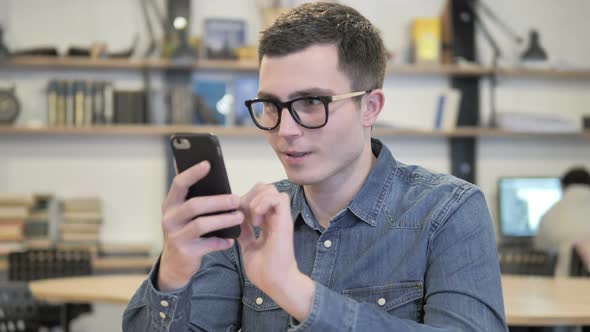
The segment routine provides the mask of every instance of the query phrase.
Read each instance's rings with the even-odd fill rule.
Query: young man
[[[176,176],[163,207],[164,250],[158,263],[132,299],[124,315],[123,327],[127,331],[153,330],[244,331],[451,331],[506,331],[497,254],[492,226],[483,196],[475,186],[450,176],[434,174],[422,168],[399,163],[381,142],[371,138],[371,129],[384,105],[382,87],[386,62],[384,44],[372,24],[354,9],[334,3],[313,3],[300,6],[278,19],[276,23],[262,34],[259,47],[260,67],[260,88],[258,98],[246,103],[257,126],[266,131],[268,140],[284,166],[288,179],[273,185],[258,185],[242,198],[231,196],[196,198],[184,202],[188,187],[204,176],[210,170],[207,163],[200,164]],[[210,231],[241,223],[242,234],[237,242],[200,236]],[[226,211],[240,207],[239,211],[218,216],[196,217],[214,211]]]
[[[587,219],[590,213],[590,174],[584,167],[570,169],[561,179],[561,183],[563,191],[563,195],[559,202],[550,208],[542,218],[537,235],[534,242],[536,248],[542,250],[557,252],[557,263],[555,271],[555,276],[566,276],[570,275],[570,267],[572,250],[574,245],[577,241],[590,239],[590,220]]]

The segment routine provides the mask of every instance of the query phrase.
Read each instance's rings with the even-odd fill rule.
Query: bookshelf
[[[39,127],[0,126],[0,135],[39,135],[43,136],[62,135],[105,136],[166,136],[176,133],[213,133],[220,136],[239,137],[264,137],[264,132],[254,127],[236,127],[173,125],[109,125],[107,126],[79,127],[55,127],[51,128]],[[446,138],[467,137],[488,138],[492,137],[503,138],[557,138],[590,139],[590,130],[577,133],[549,133],[527,132],[513,132],[499,129],[470,127],[460,127],[450,131],[375,127],[372,134],[377,137],[399,137]]]

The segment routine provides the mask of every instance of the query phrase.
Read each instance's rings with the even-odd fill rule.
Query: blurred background
[[[0,0],[0,235],[0,275],[5,279],[31,280],[40,278],[19,276],[16,265],[19,258],[9,253],[31,250],[77,250],[90,253],[89,271],[80,268],[70,274],[147,272],[161,248],[160,207],[174,173],[167,137],[174,132],[214,132],[220,139],[233,192],[243,194],[257,182],[271,182],[284,178],[282,167],[262,135],[252,124],[243,101],[255,97],[258,88],[256,43],[260,32],[279,14],[304,1],[236,0]],[[571,167],[590,167],[590,45],[585,41],[589,30],[590,1],[582,0],[368,0],[338,1],[356,8],[379,28],[390,56],[384,88],[387,102],[373,134],[390,147],[398,161],[423,166],[437,172],[450,173],[479,185],[485,193],[500,246],[531,247],[542,217],[563,195],[560,179]],[[93,304],[91,312],[72,320],[71,329],[77,331],[118,331],[124,305]]]

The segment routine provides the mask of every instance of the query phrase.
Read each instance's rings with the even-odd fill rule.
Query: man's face
[[[280,111],[282,115],[279,127],[267,133],[267,138],[283,165],[289,180],[294,183],[303,185],[337,183],[348,177],[358,166],[365,139],[366,132],[361,120],[362,108],[353,98],[330,102],[328,121],[324,127],[317,129],[306,129],[297,124],[286,108]],[[338,69],[338,51],[336,45],[314,45],[302,51],[285,56],[271,57],[263,57],[260,68],[260,85],[259,96],[266,98],[273,98],[284,102],[299,97],[308,95],[325,96],[344,94],[352,92],[350,79]]]

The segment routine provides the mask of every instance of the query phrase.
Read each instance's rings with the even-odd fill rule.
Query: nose
[[[293,118],[287,108],[284,108],[280,111],[282,112],[281,117],[281,121],[279,125],[278,131],[278,135],[287,137],[288,136],[297,136],[301,135],[303,129]]]

